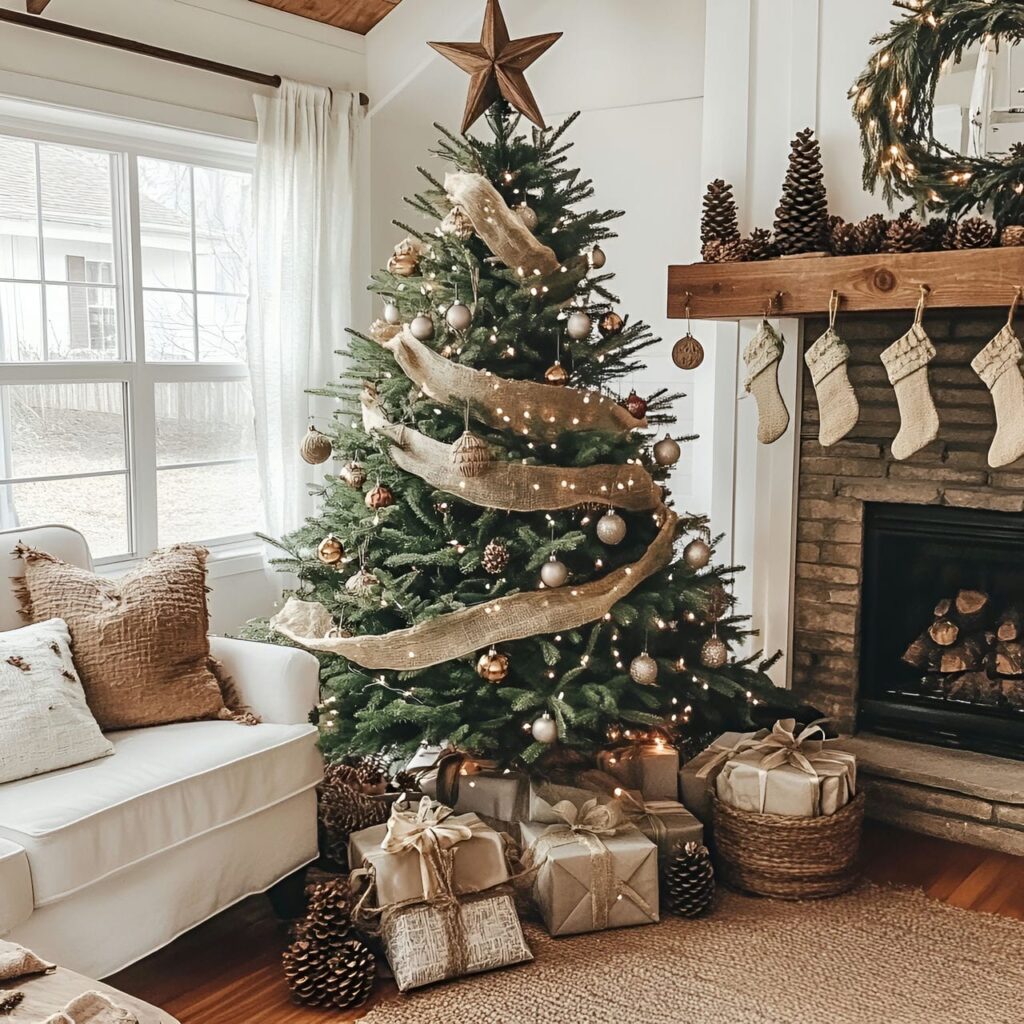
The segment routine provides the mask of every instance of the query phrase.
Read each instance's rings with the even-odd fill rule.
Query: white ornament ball
[[[667,467],[675,464],[679,459],[681,455],[681,447],[671,436],[667,435],[663,439],[659,441],[654,445],[653,452],[655,462],[659,465]]]
[[[728,653],[727,645],[716,635],[706,640],[702,647],[700,656],[702,664],[707,668],[716,669],[723,667],[727,663]]]
[[[457,331],[464,331],[468,329],[472,322],[472,312],[468,306],[460,302],[456,302],[451,305],[446,312],[445,316],[448,326]]]
[[[584,340],[590,337],[593,325],[591,317],[584,311],[577,310],[570,315],[567,322],[567,332],[570,337],[575,340]]]
[[[551,559],[543,565],[540,575],[541,579],[545,586],[554,589],[562,586],[566,581],[568,577],[568,570],[565,564],[552,555]]]
[[[658,674],[658,665],[655,659],[646,652],[644,652],[633,659],[629,669],[631,678],[638,684],[648,686],[656,684]]]
[[[434,325],[432,319],[428,316],[424,314],[418,314],[412,321],[410,325],[410,330],[414,338],[421,341],[427,341],[432,339],[434,335]]]
[[[558,736],[556,723],[547,712],[532,723],[531,731],[534,739],[538,742],[546,744],[551,744],[557,741]]]
[[[515,207],[515,211],[521,222],[530,232],[535,231],[538,225],[538,215],[533,209],[524,203]]]
[[[600,269],[604,267],[606,262],[606,255],[599,245],[595,245],[590,255],[590,265],[595,269]]]
[[[608,511],[598,522],[596,530],[598,538],[606,545],[617,545],[626,537],[626,524],[624,519],[613,511]]]
[[[686,545],[683,552],[684,560],[688,567],[695,570],[704,568],[708,565],[711,555],[711,549],[707,542],[700,538],[695,538]]]
[[[393,302],[389,302],[384,306],[383,317],[386,322],[391,325],[397,325],[401,320],[401,314],[397,305]]]

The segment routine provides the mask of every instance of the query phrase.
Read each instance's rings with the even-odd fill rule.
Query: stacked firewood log
[[[1024,607],[1012,604],[1001,611],[994,609],[989,595],[981,591],[964,589],[958,592],[955,598],[944,598],[935,605],[933,622],[904,652],[903,661],[925,674],[925,682],[945,693],[946,697],[994,706],[1003,705],[1024,709]]]

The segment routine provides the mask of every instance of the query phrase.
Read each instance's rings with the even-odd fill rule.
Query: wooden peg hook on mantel
[[[684,319],[688,312],[693,319],[720,320],[759,318],[765,314],[766,296],[775,296],[773,316],[797,317],[827,314],[829,297],[834,290],[842,296],[843,313],[916,310],[923,284],[928,288],[927,309],[1006,307],[1007,298],[1024,278],[1024,247],[991,249],[774,260],[728,264],[705,263],[668,267],[668,317]]]

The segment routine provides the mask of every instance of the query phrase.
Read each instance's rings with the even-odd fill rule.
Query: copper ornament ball
[[[538,742],[551,745],[558,740],[557,723],[546,713],[533,722],[531,729],[532,737]]]
[[[624,325],[624,321],[621,316],[613,311],[607,313],[601,317],[598,325],[599,331],[604,338],[608,338],[619,334],[623,329]]]
[[[725,643],[717,636],[712,636],[706,640],[702,646],[700,654],[702,665],[708,668],[715,669],[721,668],[726,664],[728,656],[728,649]]]
[[[312,465],[322,464],[332,455],[332,445],[330,439],[311,424],[303,439],[300,448],[300,454],[304,461]]]
[[[641,397],[632,389],[628,397],[620,403],[633,417],[639,420],[645,418],[648,405],[645,399]]]
[[[672,359],[676,366],[683,370],[693,370],[700,366],[704,358],[704,349],[700,342],[692,335],[688,334],[676,342],[672,350]]]
[[[681,450],[680,445],[667,433],[665,437],[654,445],[653,454],[655,462],[660,466],[667,467],[675,464],[679,459],[681,455]]]
[[[388,259],[387,270],[396,276],[405,277],[410,277],[414,275],[418,268],[419,261],[418,256],[411,252],[397,252]]]
[[[379,510],[391,506],[394,502],[394,496],[392,491],[387,487],[378,483],[365,497],[365,503],[370,509]]]
[[[593,324],[592,320],[588,313],[582,310],[577,310],[569,315],[566,325],[566,330],[570,338],[574,340],[585,340],[589,338],[592,332]]]
[[[689,568],[696,570],[706,567],[710,561],[711,551],[709,544],[702,538],[695,538],[686,545],[683,552],[684,561]]]
[[[630,676],[637,684],[648,686],[656,684],[658,674],[658,666],[656,660],[645,651],[633,659],[629,667]]]
[[[545,371],[544,378],[547,384],[555,386],[566,386],[569,381],[569,372],[557,361]]]
[[[357,461],[353,460],[346,464],[341,470],[339,474],[340,478],[347,484],[356,490],[360,490],[365,482],[366,478],[366,472],[362,465]]]
[[[317,548],[317,558],[323,563],[327,565],[336,565],[340,563],[344,556],[344,548],[341,542],[332,534],[322,539]]]
[[[434,336],[434,325],[432,319],[425,314],[421,313],[414,318],[411,323],[409,328],[414,338],[420,341],[426,341],[431,340]]]
[[[476,666],[478,675],[483,679],[492,683],[499,683],[507,677],[509,669],[509,657],[505,654],[498,652],[492,648],[480,657]]]
[[[547,587],[552,589],[556,589],[562,586],[566,581],[568,577],[568,569],[565,564],[558,559],[554,554],[542,567],[540,574],[542,583]]]
[[[592,268],[599,270],[605,266],[606,262],[606,255],[599,245],[595,245],[592,250],[590,256],[590,264]]]
[[[626,536],[626,524],[624,519],[613,511],[607,511],[597,523],[596,531],[598,538],[605,544],[610,546],[619,544]]]

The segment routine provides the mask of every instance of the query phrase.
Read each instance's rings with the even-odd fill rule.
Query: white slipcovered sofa
[[[248,727],[223,721],[190,722],[108,733],[116,753],[93,762],[0,785],[0,934],[67,968],[95,978],[103,978],[158,949],[197,924],[247,896],[267,889],[317,857],[316,786],[322,776],[322,763],[308,715],[318,698],[318,663],[312,655],[292,649],[211,636],[212,654],[224,663],[245,702],[263,719],[261,725]],[[67,527],[49,526],[0,533],[0,631],[23,625],[10,580],[21,573],[21,562],[11,551],[18,541],[45,550],[72,564],[92,568],[85,538]]]

